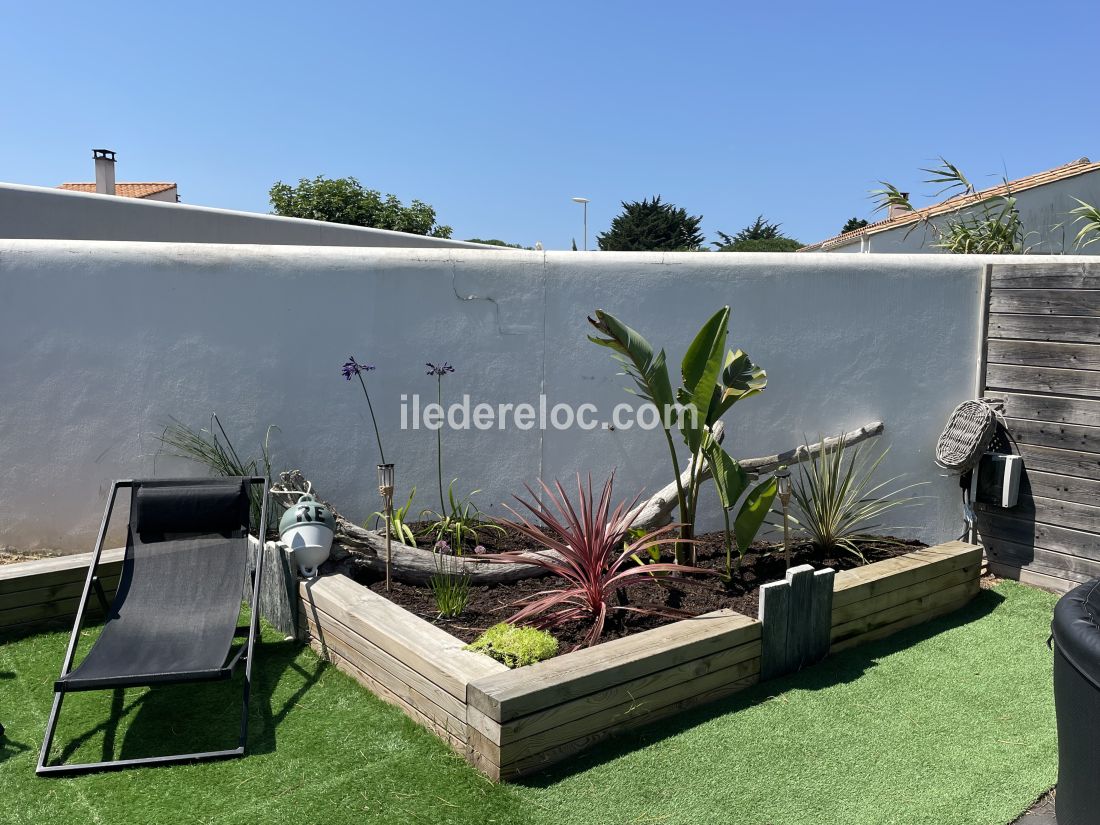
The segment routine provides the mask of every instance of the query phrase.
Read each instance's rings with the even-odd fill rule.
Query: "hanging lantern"
[[[336,528],[335,519],[330,509],[310,494],[303,494],[297,503],[289,507],[280,520],[279,531],[282,542],[292,550],[300,571],[306,578],[316,577],[318,566],[328,559]]]

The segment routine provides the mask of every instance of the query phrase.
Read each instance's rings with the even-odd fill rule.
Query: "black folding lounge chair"
[[[40,775],[59,775],[142,766],[186,763],[243,756],[246,748],[249,698],[254,644],[257,637],[258,611],[253,608],[249,626],[237,628],[249,556],[250,489],[261,484],[263,492],[260,526],[266,524],[267,486],[263,477],[201,479],[116,481],[112,486],[55,693],[36,772]],[[237,749],[69,765],[47,765],[62,701],[67,692],[228,680],[243,659],[244,665],[243,703]],[[108,603],[96,572],[117,492],[125,486],[131,489],[129,528],[121,578],[112,604]],[[107,619],[96,641],[75,670],[73,662],[90,593],[95,589]],[[253,606],[258,604],[262,564],[252,571]],[[234,640],[247,631],[247,642],[233,653]]]

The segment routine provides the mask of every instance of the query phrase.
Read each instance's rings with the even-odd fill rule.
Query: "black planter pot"
[[[1097,825],[1100,821],[1100,579],[1077,587],[1061,598],[1055,608],[1052,629],[1054,656],[1054,688],[1057,720],[1059,763],[1056,814],[1059,825]]]

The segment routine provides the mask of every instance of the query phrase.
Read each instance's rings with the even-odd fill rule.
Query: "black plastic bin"
[[[1058,733],[1059,769],[1056,799],[1056,814],[1059,825],[1100,825],[1100,579],[1075,588],[1060,599],[1055,608],[1052,626],[1054,657],[1054,686]]]

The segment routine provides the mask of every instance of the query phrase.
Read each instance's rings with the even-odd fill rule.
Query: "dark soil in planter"
[[[758,610],[758,589],[762,584],[784,578],[785,567],[781,545],[758,542],[747,552],[729,584],[716,577],[665,578],[637,582],[619,592],[624,604],[636,608],[679,611],[693,616],[728,607],[755,618]],[[394,582],[388,594],[381,579],[368,570],[354,566],[353,560],[346,568],[355,580],[466,642],[474,641],[487,627],[507,619],[519,609],[512,606],[517,600],[563,586],[563,580],[549,575],[509,584],[471,587],[469,603],[461,615],[452,619],[439,617],[430,588]],[[611,610],[601,642],[679,620],[683,616],[656,616]],[[793,544],[791,565],[810,564],[816,568],[831,567],[838,571],[858,567],[863,563],[852,554],[826,555],[815,552],[808,543]],[[697,536],[697,566],[725,573],[726,561],[723,533],[717,532]],[[868,563],[896,557],[925,546],[921,541],[900,540],[867,542],[860,546]],[[531,541],[517,533],[486,531],[479,537],[488,552],[531,549]],[[587,626],[577,623],[551,629],[566,653],[584,637]]]

